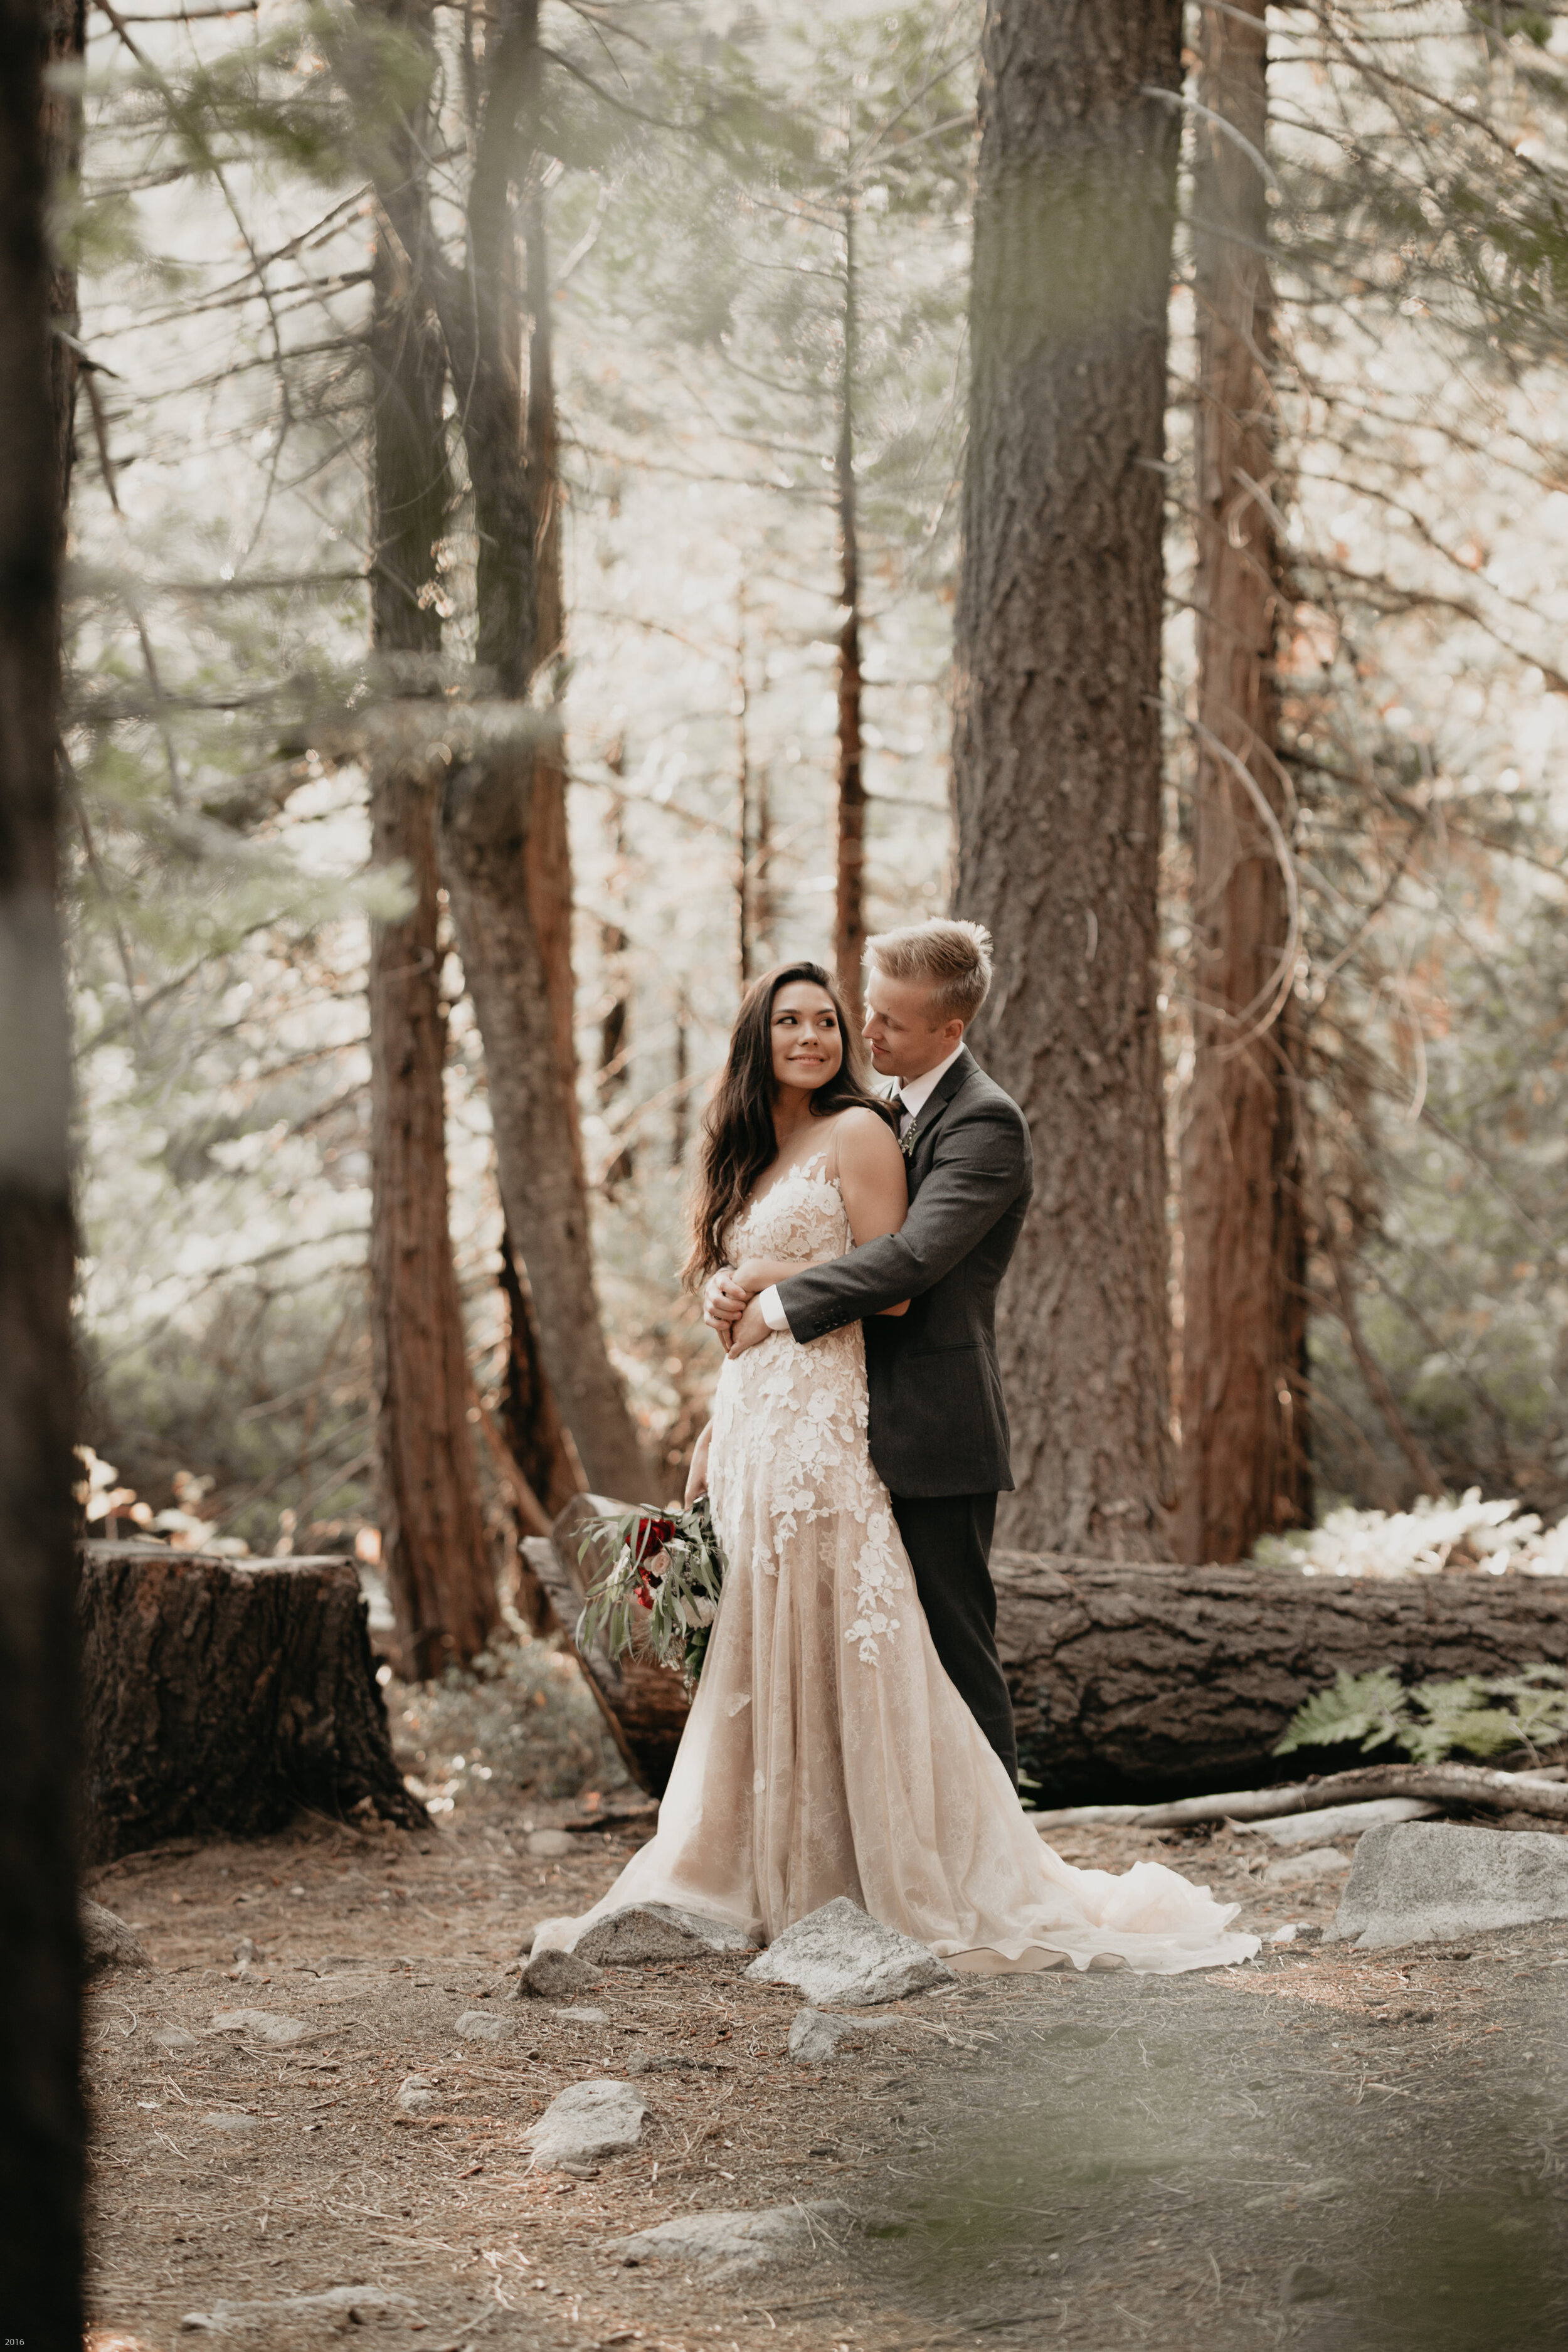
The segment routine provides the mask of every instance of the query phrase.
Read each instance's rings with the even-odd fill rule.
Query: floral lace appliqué
[[[803,1348],[782,1332],[727,1364],[715,1402],[713,1492],[718,1524],[766,1513],[766,1530],[757,1547],[763,1571],[775,1575],[786,1548],[812,1523],[847,1515],[858,1525],[855,1608],[843,1637],[857,1643],[862,1663],[876,1664],[881,1641],[898,1633],[897,1598],[908,1586],[886,1490],[869,1461],[863,1332],[857,1322]],[[825,1149],[776,1183],[738,1220],[728,1239],[732,1262],[752,1255],[799,1260],[803,1267],[829,1261],[852,1245],[847,1218],[837,1180],[826,1175]]]

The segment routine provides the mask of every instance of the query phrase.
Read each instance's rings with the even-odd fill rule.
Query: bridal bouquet
[[[719,1601],[724,1567],[706,1495],[689,1509],[667,1514],[638,1510],[585,1520],[580,1532],[579,1559],[601,1549],[613,1551],[612,1566],[591,1586],[574,1633],[579,1649],[601,1643],[616,1657],[633,1651],[650,1653],[662,1664],[680,1669],[689,1689],[697,1685]]]

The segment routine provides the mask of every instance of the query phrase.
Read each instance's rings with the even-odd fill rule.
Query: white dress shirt
[[[894,1098],[900,1109],[900,1141],[905,1139],[922,1109],[963,1050],[963,1039],[948,1056],[922,1075],[906,1082],[900,1081]],[[771,1331],[783,1332],[790,1328],[776,1286],[771,1286],[758,1296],[764,1320]]]

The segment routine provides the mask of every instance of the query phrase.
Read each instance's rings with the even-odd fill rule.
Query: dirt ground
[[[1264,1885],[1275,1851],[1256,1835],[1079,1832],[1058,1842],[1069,1860],[1119,1869],[1147,1854],[1208,1883],[1265,1936],[1298,1927],[1250,1968],[1164,1980],[1072,1973],[977,1982],[899,2005],[891,2027],[816,2068],[787,2057],[795,1994],[744,1981],[738,1958],[606,1972],[595,2025],[508,1995],[536,1920],[587,1905],[651,1829],[653,1816],[604,1820],[634,1791],[541,1801],[425,1752],[425,1778],[458,1793],[419,1835],[304,1821],[279,1837],[135,1855],[98,1874],[90,1892],[136,1927],[155,1971],[112,1971],[89,1994],[87,2062],[94,2125],[92,2305],[97,2349],[233,2341],[258,2352],[307,2352],[342,2337],[446,2352],[562,2347],[879,2347],[879,2352],[1071,2343],[1080,2352],[1224,2352],[1264,2343],[1323,2352],[1500,2352],[1568,2342],[1568,2055],[1563,2030],[1568,1925],[1366,1958],[1318,1943],[1343,1875]],[[718,2279],[680,2261],[626,2264],[614,2242],[684,2211],[824,2203],[809,2256]],[[595,2075],[634,2079],[650,2111],[640,2147],[580,2179],[531,2174],[521,2134],[558,2090]],[[294,2047],[214,2028],[215,2012],[241,2008],[304,2022]],[[479,2009],[512,2028],[499,2046],[458,2038],[455,2021]],[[354,2309],[265,2309],[347,2285],[372,2291]],[[395,2099],[415,2073],[439,2090],[434,2111],[409,2116]],[[564,1857],[530,1854],[531,1832],[569,1828]],[[209,2329],[220,2302],[264,2306]]]

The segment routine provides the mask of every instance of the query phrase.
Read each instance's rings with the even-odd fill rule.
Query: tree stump
[[[368,1634],[366,1609],[353,1560],[336,1556],[240,1560],[130,1543],[84,1545],[79,1595],[85,1860],[101,1863],[176,1835],[252,1834],[281,1828],[301,1804],[337,1818],[363,1811],[410,1828],[427,1825],[428,1815],[405,1787],[397,1767]]]

